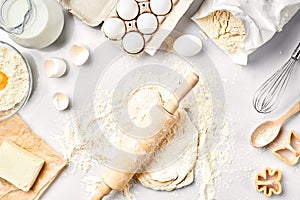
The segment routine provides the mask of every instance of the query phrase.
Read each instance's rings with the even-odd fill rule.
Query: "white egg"
[[[65,95],[65,94],[58,92],[54,94],[52,98],[53,103],[56,109],[61,111],[67,109],[69,106],[69,100],[68,96]]]
[[[182,56],[193,56],[197,54],[201,51],[202,47],[202,41],[197,37],[193,35],[190,35],[186,34],[188,35],[183,35],[176,39],[173,45],[173,48],[175,52]]]
[[[122,44],[124,50],[129,53],[134,54],[140,53],[144,48],[145,44],[145,41],[143,37],[140,33],[132,31],[133,32],[129,32],[123,37]]]
[[[153,13],[157,15],[165,15],[169,13],[171,11],[172,7],[172,0],[150,0],[150,7]]]
[[[78,44],[74,44],[68,49],[69,57],[71,61],[74,65],[82,65],[88,60],[89,56],[89,51],[84,45]]]
[[[158,26],[158,21],[156,17],[156,16],[151,13],[144,13],[139,16],[137,20],[137,27],[140,32],[144,34],[151,34],[155,32],[157,30]]]
[[[60,58],[56,58],[52,57],[54,58],[49,58],[45,59],[44,64],[44,69],[46,73],[46,75],[50,78],[58,78],[64,75],[66,71],[67,66],[64,60]]]
[[[123,37],[126,32],[126,27],[124,22],[119,18],[110,18],[104,22],[103,27],[103,31],[106,36],[107,37],[112,40],[119,40]]]
[[[139,13],[139,8],[138,3],[134,0],[120,0],[117,5],[116,11],[120,18],[124,19],[125,20],[132,20],[136,18]]]

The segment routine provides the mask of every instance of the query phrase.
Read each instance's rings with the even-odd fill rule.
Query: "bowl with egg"
[[[32,88],[32,73],[29,64],[25,58],[16,48],[9,44],[3,41],[0,41],[0,121],[6,120],[18,112],[27,102],[30,96]]]

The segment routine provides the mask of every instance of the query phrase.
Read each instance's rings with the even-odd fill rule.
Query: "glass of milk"
[[[62,9],[60,5],[54,0],[0,0],[0,28],[5,31],[9,33],[10,37],[18,44],[25,47],[30,48],[40,49],[48,46],[54,42],[58,38],[62,31],[64,24],[64,17]]]

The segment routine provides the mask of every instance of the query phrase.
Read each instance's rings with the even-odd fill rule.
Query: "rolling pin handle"
[[[181,102],[184,97],[193,89],[198,82],[199,80],[199,76],[197,74],[193,73],[189,73],[185,78],[181,85],[175,90],[175,94],[178,102]]]
[[[170,114],[174,114],[178,108],[179,106],[180,101],[193,89],[198,82],[199,81],[199,77],[198,75],[194,73],[191,73],[187,75],[181,85],[174,91],[176,98],[177,99],[173,99],[175,98],[168,100],[166,104],[164,106],[165,110],[169,112]]]
[[[112,189],[103,182],[101,182],[97,189],[97,193],[92,197],[92,200],[102,200],[104,196],[108,195],[112,190]]]

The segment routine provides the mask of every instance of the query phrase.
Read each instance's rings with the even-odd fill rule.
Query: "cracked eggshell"
[[[145,46],[145,42],[144,38],[141,33],[133,31],[132,32],[128,32],[123,38],[122,42],[122,46],[125,51],[131,54],[135,54],[139,53],[143,50]]]
[[[124,22],[119,18],[113,17],[115,18],[110,18],[104,22],[103,27],[103,31],[106,37],[107,37],[112,40],[119,40],[123,37],[126,32],[126,26]]]
[[[190,56],[194,56],[200,52],[202,48],[202,41],[197,36],[191,35],[183,35],[176,39],[173,45],[173,50],[179,54],[179,55],[188,57]]]
[[[151,34],[155,32],[157,30],[158,26],[158,21],[155,15],[151,13],[142,13],[137,19],[137,27],[140,32],[144,34]]]
[[[157,15],[165,15],[169,13],[171,11],[172,7],[172,0],[150,0],[150,8],[153,13]]]
[[[65,95],[65,94],[58,92],[53,95],[52,100],[54,105],[57,110],[62,111],[68,108],[69,104],[69,100],[68,96]]]
[[[116,11],[120,18],[122,18],[124,20],[132,20],[137,17],[137,16],[139,13],[139,7],[138,3],[134,0],[120,0],[117,5]]]
[[[46,58],[44,61],[44,69],[47,76],[47,77],[52,78],[58,78],[64,75],[66,71],[67,67],[66,63],[63,59],[57,58],[51,57],[53,58]]]
[[[78,65],[78,66],[82,65],[88,60],[89,56],[89,50],[84,45],[78,44],[75,44],[71,45],[68,51],[69,56],[70,60],[74,65]]]

